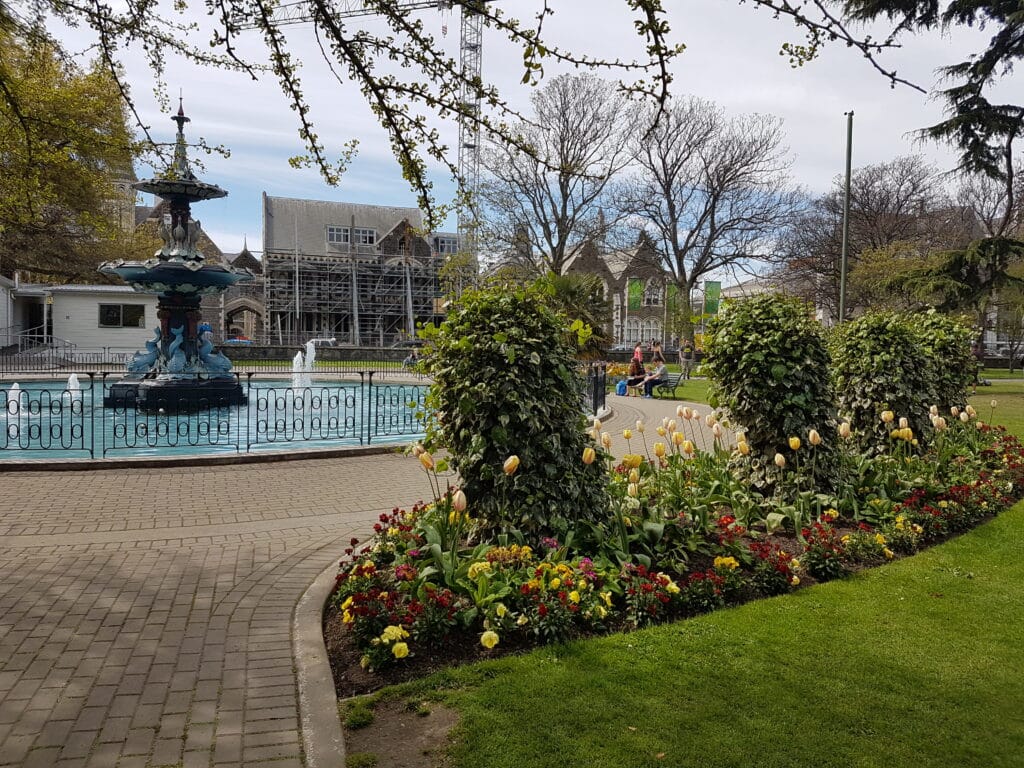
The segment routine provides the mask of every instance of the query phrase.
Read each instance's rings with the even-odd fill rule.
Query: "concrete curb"
[[[322,619],[323,607],[334,586],[338,569],[337,562],[333,561],[331,565],[320,574],[302,596],[296,606],[293,617],[293,654],[298,682],[299,720],[306,768],[338,768],[345,765],[345,748],[338,711],[338,705],[326,648],[323,639]]]
[[[391,453],[406,447],[413,441],[407,437],[403,442],[382,443],[368,446],[353,446],[334,448],[219,455],[199,455],[166,457],[87,459],[31,459],[0,462],[0,472],[51,471],[84,471],[147,468],[151,469],[185,467],[195,470],[204,467],[323,459]]]

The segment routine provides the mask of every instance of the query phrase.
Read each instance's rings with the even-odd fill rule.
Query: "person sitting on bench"
[[[643,380],[642,384],[644,391],[643,397],[649,399],[653,398],[653,388],[656,386],[665,382],[667,375],[667,368],[665,362],[661,361],[657,365]]]
[[[627,388],[632,388],[639,387],[644,380],[646,375],[645,369],[641,359],[637,357],[633,357],[630,363],[626,380]]]

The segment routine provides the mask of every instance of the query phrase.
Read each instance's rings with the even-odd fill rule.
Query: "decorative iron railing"
[[[119,374],[77,373],[78,383],[30,382],[0,388],[0,466],[5,459],[53,458],[105,458],[257,452],[276,449],[319,448],[403,442],[423,434],[425,386],[413,383],[379,383],[371,371],[353,381],[318,382],[296,385],[289,381],[268,380],[252,375],[238,377],[248,402],[231,406],[205,401],[202,409],[189,413],[174,413],[172,408],[144,412],[123,401],[104,407],[104,398],[110,396]]]
[[[15,373],[64,371],[68,373],[85,370],[99,373],[106,372],[114,373],[123,372],[137,351],[138,347],[106,347],[87,349],[41,347],[29,353],[0,353],[0,374],[7,376]],[[372,371],[379,378],[416,373],[405,361],[409,358],[410,349],[364,347],[360,348],[341,348],[317,347],[317,356],[313,373],[364,375]],[[290,375],[295,354],[302,350],[302,346],[286,347],[261,347],[246,345],[225,344],[219,348],[230,358],[237,373],[262,372]]]
[[[589,366],[586,376],[584,391],[584,410],[595,416],[605,408],[606,402],[606,369],[604,363],[596,363]]]
[[[315,382],[305,378],[271,379],[252,373],[236,376],[247,401],[240,406],[202,400],[197,411],[177,413],[171,402],[162,407],[159,399],[149,401],[156,409],[140,410],[115,387],[122,381],[122,373],[88,372],[72,374],[67,382],[23,378],[21,384],[0,384],[0,467],[5,460],[40,458],[105,458],[232,453],[241,454],[280,449],[317,448],[406,442],[425,433],[426,387],[416,374],[406,373],[406,381],[382,381],[379,371],[365,371]],[[581,380],[582,409],[589,415],[596,415],[605,405],[605,366],[592,365]]]

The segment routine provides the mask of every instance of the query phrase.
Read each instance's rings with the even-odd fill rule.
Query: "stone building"
[[[653,246],[647,238],[641,237],[633,247],[626,249],[602,251],[594,243],[586,243],[567,263],[563,273],[594,274],[600,279],[604,287],[604,294],[611,304],[611,320],[609,328],[613,346],[630,346],[638,342],[662,341],[668,343],[672,335],[672,314],[675,309],[675,288],[671,276],[663,267]]]

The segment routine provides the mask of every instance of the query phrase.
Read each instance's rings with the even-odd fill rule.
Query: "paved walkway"
[[[380,513],[429,497],[429,485],[417,462],[402,456],[388,454],[236,466],[65,472],[0,472],[0,766],[131,768],[234,766],[303,767],[292,627],[295,604],[317,576],[336,561],[351,537],[364,535]],[[609,397],[616,414],[605,427],[615,435],[615,453],[626,451],[620,432],[641,417],[651,424],[675,413],[676,402]]]
[[[298,599],[318,574],[338,558],[352,536],[364,534],[380,513],[429,495],[429,487],[418,463],[401,456],[381,455],[270,464],[181,469],[0,474],[0,766],[236,766],[301,767],[296,678],[293,668],[291,618]]]

